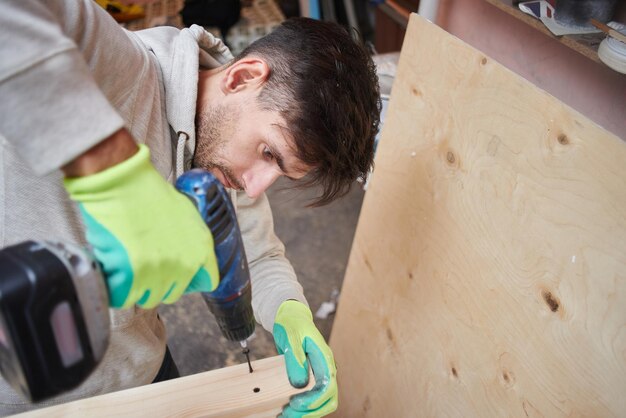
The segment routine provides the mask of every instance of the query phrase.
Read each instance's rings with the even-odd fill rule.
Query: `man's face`
[[[249,197],[255,198],[262,194],[279,176],[286,176],[292,179],[299,179],[306,175],[310,169],[300,162],[296,157],[292,139],[287,129],[283,128],[285,122],[277,111],[263,111],[258,107],[256,99],[216,104],[198,111],[196,150],[193,163],[195,167],[207,169],[226,187],[245,191]]]

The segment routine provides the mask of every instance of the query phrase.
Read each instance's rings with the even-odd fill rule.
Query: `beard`
[[[234,174],[228,163],[223,157],[228,139],[234,136],[236,121],[240,119],[241,109],[233,105],[216,105],[198,112],[196,120],[196,148],[193,159],[193,166],[207,170],[218,169],[226,176],[229,182],[239,190],[243,190],[243,187]]]

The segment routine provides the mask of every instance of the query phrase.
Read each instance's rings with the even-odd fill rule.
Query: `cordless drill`
[[[104,278],[97,262],[90,253],[79,246],[47,241],[28,241],[0,250],[0,372],[12,387],[31,401],[38,401],[58,394],[78,386],[95,368],[104,355],[108,345],[110,330],[108,307],[108,292]],[[255,324],[251,304],[251,291],[249,270],[234,208],[226,190],[212,174],[203,170],[190,170],[178,179],[176,187],[193,201],[212,233],[221,279],[216,291],[201,294],[218,321],[219,329],[227,339],[241,342],[247,357],[245,341],[254,332]]]
[[[202,293],[203,298],[216,318],[222,334],[230,341],[239,341],[245,349],[245,341],[254,332],[255,324],[251,303],[251,291],[250,276],[242,239],[237,220],[235,211],[228,193],[217,179],[209,172],[199,169],[193,169],[178,178],[176,184],[176,188],[191,199],[196,206],[212,233],[217,260],[221,279],[217,289],[212,292]]]

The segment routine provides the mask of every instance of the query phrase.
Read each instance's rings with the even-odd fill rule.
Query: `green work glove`
[[[163,179],[150,162],[149,151],[146,146],[140,145],[139,152],[123,162],[93,175],[66,179],[64,184],[72,200],[77,202],[86,227],[86,237],[103,269],[108,285],[111,307],[126,308],[136,304],[144,308],[152,308],[162,302],[173,303],[186,291],[212,291],[218,286],[219,276],[212,235],[191,201]]]
[[[289,381],[295,387],[300,388],[306,386],[309,380],[309,362],[313,371],[316,382],[312,390],[294,396],[283,410],[280,417],[287,418],[315,418],[324,416],[336,410],[338,405],[338,396],[336,376],[336,368],[332,352],[322,336],[314,324],[312,314],[308,307],[299,301],[289,300],[282,303],[277,312],[273,329],[274,340],[279,354],[284,354]]]

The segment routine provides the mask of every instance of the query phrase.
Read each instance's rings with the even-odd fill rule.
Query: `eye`
[[[264,147],[263,152],[263,156],[265,159],[269,161],[274,159],[274,156],[270,149],[268,147]]]

